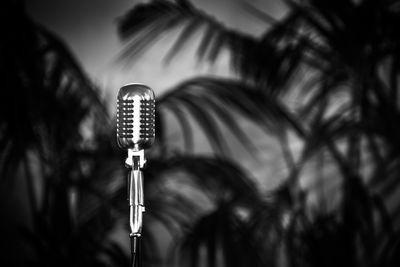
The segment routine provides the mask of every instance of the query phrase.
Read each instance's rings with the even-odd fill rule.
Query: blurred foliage
[[[89,214],[83,221],[81,217],[80,202],[82,195],[95,194],[92,183],[97,182],[99,167],[111,161],[106,146],[100,146],[99,142],[106,144],[100,137],[87,138],[87,135],[104,132],[109,119],[104,105],[99,99],[97,89],[89,80],[67,48],[54,34],[32,21],[26,13],[22,1],[9,1],[2,4],[0,19],[2,30],[0,74],[2,81],[0,93],[1,125],[0,137],[1,217],[0,229],[1,237],[1,266],[105,266],[107,261],[123,262],[126,257],[120,247],[105,239],[115,223],[102,195],[97,195],[97,202],[102,203],[95,213]]]
[[[146,211],[143,244],[143,261],[148,266],[398,266],[400,252],[399,217],[399,122],[399,40],[400,0],[284,1],[289,11],[282,20],[277,21],[250,4],[244,4],[245,9],[268,22],[265,33],[258,38],[234,31],[186,0],[167,1],[156,0],[136,5],[120,20],[119,33],[127,45],[120,58],[127,65],[157,41],[161,33],[175,34],[178,27],[181,31],[165,59],[172,65],[174,58],[193,37],[201,36],[196,59],[214,63],[222,52],[228,50],[236,79],[198,77],[182,82],[157,99],[157,142],[150,152],[145,174]],[[0,194],[2,266],[127,266],[129,261],[125,243],[118,234],[121,228],[127,241],[127,208],[123,156],[114,143],[114,125],[98,95],[97,87],[92,84],[62,41],[28,17],[20,0],[2,4],[0,20],[2,29],[0,76],[2,80],[0,114]],[[287,165],[287,176],[278,187],[267,193],[261,191],[232,152],[234,148],[224,136],[224,130],[229,130],[253,156],[257,157],[254,139],[239,121],[249,120],[282,147],[282,159]],[[169,114],[178,120],[184,141],[180,152],[171,146],[167,136]],[[212,156],[197,155],[195,146],[196,130],[194,120],[215,151]],[[321,183],[321,187],[306,188],[301,181],[310,177]],[[294,151],[291,142],[293,136],[301,145],[300,151]],[[325,186],[327,180],[339,181],[337,186]]]
[[[245,9],[268,23],[265,33],[258,38],[234,31],[219,21],[217,16],[210,15],[196,7],[196,1],[152,1],[134,6],[120,21],[120,37],[128,43],[120,59],[127,64],[158,41],[161,33],[179,34],[165,60],[173,65],[173,59],[191,39],[200,36],[197,58],[213,64],[222,52],[229,50],[233,69],[238,76],[235,80],[201,77],[184,81],[159,99],[159,109],[173,115],[180,123],[188,152],[192,151],[194,131],[189,121],[196,121],[218,154],[231,155],[220,128],[227,127],[248,149],[253,150],[249,133],[239,127],[237,116],[253,121],[269,136],[273,136],[280,144],[289,169],[287,178],[278,189],[272,191],[267,201],[262,196],[250,206],[236,203],[222,203],[200,218],[176,248],[182,252],[178,257],[187,258],[190,266],[263,266],[268,264],[284,266],[395,266],[398,261],[397,255],[399,235],[398,230],[399,154],[398,129],[399,103],[399,33],[400,1],[349,0],[331,1],[283,1],[288,11],[283,19],[277,20],[250,4],[244,4]],[[306,188],[300,184],[309,175],[323,183],[328,179],[339,180],[339,186]],[[300,151],[292,151],[289,136],[295,136],[302,145]],[[328,210],[323,204],[338,196],[340,201]],[[247,215],[245,220],[234,212],[239,204]],[[276,210],[271,211],[265,203],[274,203]],[[309,199],[317,194],[313,204]],[[261,219],[269,214],[269,221]],[[323,172],[330,169],[329,177]]]

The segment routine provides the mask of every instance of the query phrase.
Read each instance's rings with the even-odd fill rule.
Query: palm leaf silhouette
[[[212,247],[213,243],[218,241],[212,239],[215,233],[219,232],[227,224],[208,224],[207,221],[216,219],[214,215],[223,220],[225,216],[221,216],[220,212],[229,211],[234,217],[239,207],[247,211],[251,206],[262,202],[261,197],[255,185],[242,170],[230,162],[222,159],[199,157],[180,156],[158,162],[154,159],[148,167],[147,177],[149,177],[146,188],[157,188],[156,195],[149,190],[148,195],[153,196],[148,199],[149,216],[161,221],[174,237],[171,247],[170,255],[174,255],[178,251],[189,249],[193,251],[192,264],[198,264],[195,256],[202,245],[202,240],[209,238],[210,251],[209,260],[215,261]],[[171,178],[176,182],[174,187],[169,187],[164,184],[172,182]],[[203,229],[206,233],[199,230],[205,222]],[[181,242],[179,237],[183,237],[186,239]],[[169,259],[174,263],[174,256]],[[164,172],[170,173],[166,177]],[[177,177],[176,172],[182,174]],[[229,238],[228,231],[225,238]],[[228,250],[227,255],[233,252]],[[179,184],[179,190],[175,187]],[[224,247],[231,245],[227,243]]]
[[[231,52],[232,67],[246,80],[250,83],[255,83],[258,87],[265,88],[267,93],[275,92],[277,88],[286,84],[290,77],[294,76],[301,61],[301,55],[298,47],[287,46],[281,49],[276,44],[274,38],[270,37],[268,33],[257,39],[249,35],[239,33],[229,29],[216,19],[197,9],[188,1],[151,1],[150,3],[137,5],[120,20],[119,32],[122,39],[128,43],[126,49],[120,54],[120,59],[128,63],[133,61],[130,60],[143,52],[158,40],[160,33],[173,30],[179,27],[183,28],[173,46],[165,57],[168,63],[194,36],[198,36],[200,30],[205,29],[197,51],[197,56],[201,59],[205,59],[212,63],[216,61],[220,53],[226,49]],[[293,20],[289,17],[288,22]]]
[[[214,116],[221,121],[240,142],[252,153],[255,149],[250,139],[238,123],[236,117],[236,112],[245,118],[252,120],[269,134],[280,134],[280,130],[287,125],[296,130],[297,134],[304,135],[303,131],[296,122],[292,113],[288,110],[278,100],[266,97],[255,87],[233,80],[214,79],[213,78],[200,77],[183,82],[172,89],[158,100],[158,109],[172,112],[182,124],[186,146],[191,148],[192,140],[192,136],[189,123],[191,117],[197,121],[209,138],[217,152],[226,153],[227,146],[222,138],[223,135],[215,120]]]
[[[5,37],[1,47],[0,77],[4,80],[1,92],[1,116],[0,120],[2,131],[0,136],[1,158],[0,172],[2,188],[2,199],[10,198],[12,203],[11,207],[1,206],[1,211],[7,219],[1,226],[1,235],[9,237],[8,230],[15,235],[2,240],[0,246],[5,249],[1,260],[3,264],[52,266],[57,263],[66,266],[94,265],[105,266],[104,257],[113,262],[121,254],[121,247],[111,242],[104,242],[104,236],[110,232],[114,224],[104,203],[95,214],[81,218],[83,210],[79,209],[79,198],[86,193],[92,193],[88,181],[93,180],[91,168],[95,165],[96,148],[101,140],[96,135],[101,136],[107,130],[108,118],[105,106],[98,96],[97,89],[88,79],[76,60],[62,41],[48,30],[32,21],[25,11],[22,1],[14,1],[4,4],[1,13],[1,24],[7,26],[2,33]],[[86,132],[96,131],[94,138],[87,137]],[[124,257],[114,263],[124,262]],[[10,210],[14,210],[12,214],[6,214]]]
[[[222,50],[227,48],[231,53],[231,65],[239,75],[239,81],[232,81],[204,78],[193,79],[180,84],[160,99],[160,113],[164,109],[172,113],[180,122],[186,139],[184,142],[189,149],[193,146],[193,131],[190,127],[190,119],[196,120],[217,150],[223,152],[226,146],[214,118],[224,122],[240,141],[250,148],[249,139],[229,115],[233,111],[251,119],[270,134],[276,134],[291,159],[288,182],[281,187],[290,195],[287,209],[280,212],[288,215],[289,221],[283,229],[289,239],[284,241],[289,266],[316,266],[334,264],[350,266],[361,266],[381,263],[391,267],[395,260],[391,253],[397,249],[398,232],[393,233],[391,216],[399,212],[397,200],[389,214],[386,209],[387,201],[398,192],[398,146],[398,98],[399,52],[398,27],[394,27],[399,21],[399,1],[357,1],[343,0],[332,2],[287,0],[288,14],[281,21],[265,20],[272,23],[270,28],[258,39],[232,31],[212,17],[197,9],[186,1],[155,1],[135,7],[120,21],[121,37],[130,43],[120,58],[135,56],[156,41],[159,33],[182,27],[180,34],[166,57],[168,63],[188,41],[203,30],[197,53],[200,59],[215,61]],[[313,211],[307,206],[307,192],[302,192],[298,183],[306,174],[306,166],[317,159],[321,165],[332,166],[343,185],[338,189],[342,197],[335,214],[326,214]],[[219,219],[232,223],[231,205],[221,205],[221,209],[200,219],[184,243],[192,259],[191,264],[197,266],[202,259],[201,247],[209,248],[206,258],[210,267],[224,263],[216,260],[218,252],[235,248],[236,242],[227,242],[225,247],[220,245],[224,237],[218,236],[224,230],[206,233],[221,224]],[[296,133],[303,145],[298,158],[291,157],[286,138],[288,131]],[[331,254],[330,244],[346,244],[338,254]],[[282,105],[294,95],[296,106]],[[369,188],[380,191],[381,195],[370,193]],[[229,104],[229,113],[219,107]],[[225,261],[236,266],[241,266],[240,261],[234,262]],[[380,234],[370,236],[371,232]]]

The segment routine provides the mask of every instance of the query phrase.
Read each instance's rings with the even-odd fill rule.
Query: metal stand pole
[[[128,183],[129,194],[130,218],[130,228],[131,250],[131,267],[141,267],[142,265],[140,252],[141,244],[141,237],[143,221],[143,212],[145,211],[143,193],[143,174],[141,168],[143,164],[140,157],[136,156],[132,156],[132,168],[129,176]]]

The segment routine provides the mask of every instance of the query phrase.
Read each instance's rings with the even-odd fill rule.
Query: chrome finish
[[[117,98],[117,141],[119,146],[124,149],[131,149],[134,151],[139,151],[148,148],[153,144],[155,135],[155,99],[154,92],[148,87],[142,84],[129,84],[124,86],[119,90]]]
[[[128,197],[130,213],[129,221],[131,242],[132,262],[131,266],[136,266],[136,260],[140,262],[139,258],[140,254],[140,237],[142,233],[143,219],[143,212],[145,212],[143,192],[143,176],[142,169],[146,162],[144,154],[144,149],[148,148],[154,143],[155,135],[155,99],[154,92],[148,87],[142,84],[129,84],[124,86],[119,90],[117,98],[117,142],[120,147],[128,150],[128,156],[125,163],[130,170],[128,178]]]
[[[130,236],[140,236],[142,231],[143,219],[143,212],[145,212],[143,192],[143,175],[142,171],[138,168],[139,169],[132,169],[130,173],[129,185],[129,195],[130,217],[130,229],[131,231]]]

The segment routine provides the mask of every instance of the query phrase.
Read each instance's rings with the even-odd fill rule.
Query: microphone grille
[[[155,105],[154,92],[147,86],[140,84],[130,84],[121,88],[118,94],[117,101],[117,138],[118,144],[121,148],[139,150],[147,148],[153,144],[155,136]]]
[[[140,137],[146,139],[150,139],[155,137],[155,102],[154,98],[149,100],[141,100],[141,112],[140,123],[141,127],[140,132]]]
[[[117,99],[117,137],[120,138],[133,138],[133,107],[134,103],[133,100],[129,100]]]

